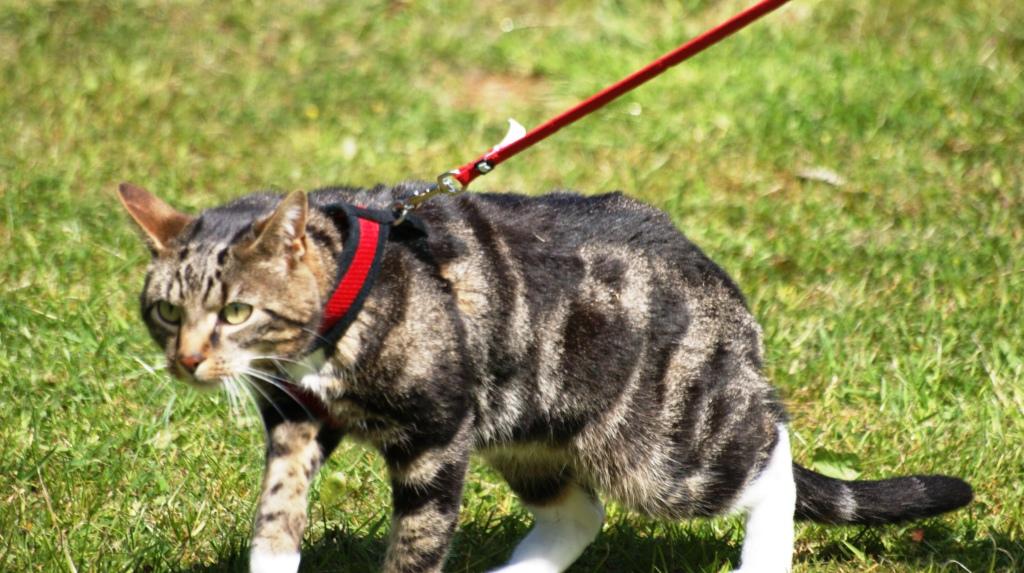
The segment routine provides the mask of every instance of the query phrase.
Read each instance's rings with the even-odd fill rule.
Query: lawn
[[[287,189],[425,179],[474,157],[501,139],[508,116],[532,126],[742,7],[745,0],[451,3],[375,2],[97,2],[4,0],[0,16],[0,571],[242,571],[262,464],[262,430],[251,412],[232,411],[223,394],[199,394],[153,369],[162,362],[136,313],[147,254],[116,202],[114,190],[122,179],[142,184],[182,208],[196,210],[259,188]],[[739,282],[765,329],[767,371],[791,410],[796,459],[869,479],[900,473],[940,472],[963,476],[976,487],[976,501],[964,511],[923,522],[872,529],[799,526],[795,572],[1023,571],[1024,565],[1024,4],[1017,0],[865,0],[850,2],[795,0],[792,5],[497,169],[473,188],[538,193],[561,187],[591,192],[619,189],[660,206]],[[345,444],[323,471],[313,491],[303,570],[366,572],[376,568],[388,527],[388,491],[381,463],[371,451]],[[682,523],[651,522],[612,507],[604,531],[572,571],[662,572],[727,570],[738,562],[742,525],[736,518]],[[448,571],[480,572],[503,561],[530,521],[495,474],[475,463]],[[807,171],[826,168],[844,180],[827,182]]]

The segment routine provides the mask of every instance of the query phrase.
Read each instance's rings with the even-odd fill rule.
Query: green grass
[[[228,571],[242,568],[262,461],[262,433],[254,419],[232,417],[222,395],[195,393],[144,366],[161,361],[135,312],[147,255],[113,198],[117,181],[135,180],[185,208],[199,209],[258,188],[296,188],[426,178],[473,157],[500,139],[509,115],[531,126],[741,7],[743,1],[503,3],[486,10],[470,1],[425,7],[417,3],[118,3],[6,0],[0,11],[0,571]],[[619,188],[662,207],[742,285],[765,328],[768,372],[791,405],[796,458],[807,462],[838,457],[845,469],[869,478],[914,471],[961,474],[976,486],[977,501],[966,510],[920,523],[874,529],[799,526],[796,572],[1024,571],[1024,119],[1024,4],[1016,0],[796,1],[789,7],[498,169],[473,187],[538,192],[565,186],[591,192]],[[344,446],[326,466],[312,496],[305,570],[373,571],[387,531],[387,489],[379,459],[359,446]],[[572,571],[722,571],[737,563],[741,526],[735,518],[668,525],[638,518],[613,507],[605,530]],[[449,571],[479,571],[502,562],[529,521],[496,475],[475,464]],[[798,172],[823,165],[848,180],[839,188],[797,178]]]

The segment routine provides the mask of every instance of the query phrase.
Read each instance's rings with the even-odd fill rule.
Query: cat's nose
[[[202,354],[196,353],[178,357],[178,363],[192,375],[198,367],[200,363],[202,363],[205,358]]]

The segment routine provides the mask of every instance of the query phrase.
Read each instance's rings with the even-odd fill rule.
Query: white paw
[[[489,573],[560,573],[556,565],[542,559],[535,559],[506,565],[490,571]]]
[[[300,553],[283,553],[275,554],[262,551],[253,551],[250,556],[250,573],[293,573],[297,572],[300,560]]]

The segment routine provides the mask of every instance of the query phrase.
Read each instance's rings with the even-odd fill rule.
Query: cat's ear
[[[172,240],[192,221],[193,217],[180,212],[144,189],[129,183],[121,183],[117,191],[121,202],[143,233],[154,254],[163,251]]]
[[[286,255],[292,260],[297,261],[305,255],[305,230],[308,211],[307,195],[302,191],[294,191],[284,198],[271,215],[256,223],[254,228],[256,236],[249,245],[244,246],[242,252],[243,256],[257,254],[268,256],[280,254]]]

